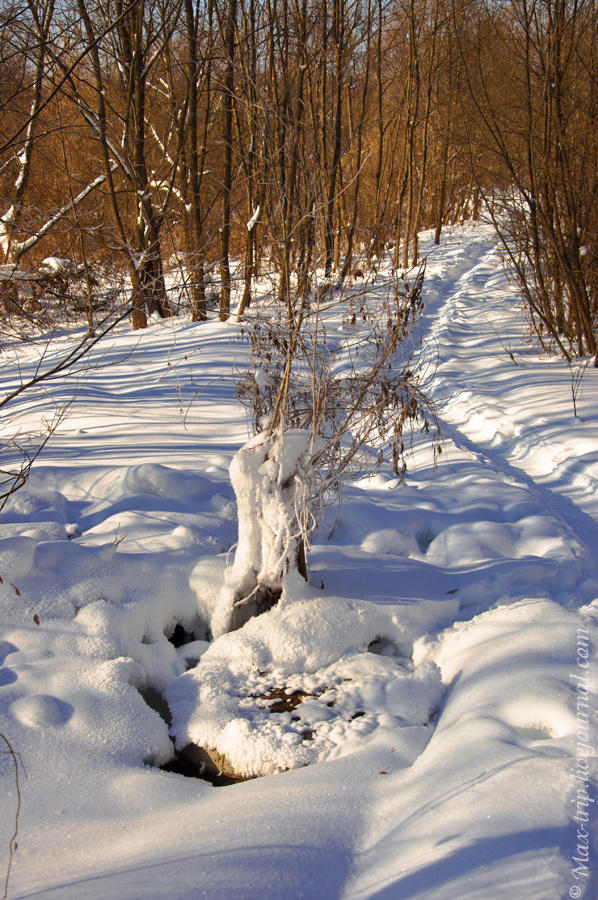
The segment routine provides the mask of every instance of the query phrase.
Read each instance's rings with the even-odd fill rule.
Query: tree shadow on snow
[[[330,900],[339,900],[350,871],[352,858],[348,851],[334,846],[271,845],[256,847],[239,847],[129,868],[124,871],[93,876],[17,895],[20,900],[102,900],[202,900]]]
[[[512,887],[517,900],[526,900],[544,896],[542,888],[556,888],[558,877],[547,863],[546,854],[568,843],[568,828],[556,827],[515,833],[479,841],[455,851],[450,855],[393,881],[384,887],[369,894],[370,900],[411,900],[415,898],[432,896],[441,900],[456,898],[460,900],[480,900],[480,891],[494,879],[499,882],[506,896],[509,889],[509,879],[513,880]],[[486,869],[494,870],[491,876],[482,872]],[[478,881],[477,875],[483,876]]]

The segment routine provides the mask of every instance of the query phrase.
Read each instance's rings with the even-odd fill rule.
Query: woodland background
[[[0,285],[6,320],[39,322],[50,315],[47,297],[52,296],[67,317],[86,317],[91,330],[126,288],[134,328],[146,327],[148,312],[167,316],[182,304],[201,322],[215,304],[222,320],[250,305],[255,278],[267,276],[290,311],[320,282],[336,284],[374,264],[389,249],[397,271],[418,263],[418,231],[433,227],[438,241],[443,226],[488,212],[499,232],[511,275],[523,292],[531,326],[545,348],[570,356],[596,353],[597,290],[598,92],[598,18],[595,0],[332,0],[132,0],[25,0],[1,3],[0,22],[0,245],[5,264]],[[184,274],[184,294],[169,298],[167,274],[172,266]],[[69,259],[67,264],[39,266],[49,256]]]

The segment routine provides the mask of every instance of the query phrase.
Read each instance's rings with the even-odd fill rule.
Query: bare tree
[[[492,192],[480,185],[505,250],[508,265],[526,301],[532,328],[547,350],[554,345],[569,359],[572,352],[595,354],[597,349],[598,286],[595,238],[597,226],[595,198],[598,193],[595,96],[598,83],[596,52],[587,35],[595,32],[596,7],[593,0],[513,0],[503,8],[482,7],[479,14],[492,38],[492,54],[479,50],[477,54],[464,52],[469,89],[479,117],[479,127],[492,159],[496,176]],[[509,61],[503,70],[496,72],[496,56]]]
[[[27,124],[22,140],[16,141],[10,146],[10,155],[4,167],[10,166],[14,173],[12,200],[9,207],[0,217],[0,245],[6,262],[17,262],[24,251],[14,240],[23,211],[23,205],[30,177],[38,122],[48,58],[50,35],[54,10],[54,0],[27,0],[25,9],[11,9],[10,21],[4,24],[3,50],[6,54],[7,31],[12,30],[14,39],[22,36],[23,42],[18,49],[22,60],[21,65],[26,69],[30,53],[33,57],[32,75],[28,78],[24,71],[23,78],[28,80],[26,91],[30,98]],[[18,85],[19,93],[25,88],[22,82]],[[18,28],[10,28],[18,24]]]
[[[220,301],[220,319],[225,322],[230,314],[231,290],[230,249],[231,221],[231,201],[233,182],[232,162],[233,153],[234,94],[235,60],[237,17],[237,0],[227,0],[225,15],[221,26],[224,36],[225,69],[222,86],[223,114],[222,136],[224,159],[222,188],[223,200],[221,231],[220,270],[221,290]]]
[[[187,45],[187,74],[185,107],[188,111],[179,177],[182,183],[183,215],[186,224],[186,248],[191,257],[186,262],[192,273],[192,321],[203,321],[207,318],[205,284],[205,236],[202,188],[208,145],[208,131],[211,120],[213,23],[214,7],[213,1],[208,3],[206,22],[200,16],[200,6],[194,6],[192,0],[185,0],[185,30]],[[200,123],[200,83],[203,89],[202,107],[203,117]],[[203,44],[203,51],[200,55],[200,44]]]
[[[69,94],[98,143],[115,233],[126,258],[132,284],[133,328],[144,328],[147,324],[146,309],[164,317],[168,312],[161,254],[161,231],[174,186],[183,137],[180,118],[171,123],[164,138],[158,141],[154,132],[148,133],[148,109],[161,95],[163,90],[157,73],[161,57],[178,24],[181,11],[180,3],[155,4],[139,0],[126,6],[118,0],[77,0],[85,40],[90,48],[88,58],[73,75],[65,72]],[[116,79],[106,65],[106,58],[113,61]]]
[[[219,632],[239,628],[249,618],[271,607],[279,599],[285,579],[307,574],[306,550],[320,511],[338,494],[341,481],[348,473],[359,474],[382,463],[386,447],[394,471],[401,479],[405,473],[405,435],[415,426],[432,432],[439,452],[437,419],[424,391],[425,366],[417,360],[417,327],[422,307],[421,294],[424,272],[422,267],[409,286],[391,279],[382,297],[355,292],[338,300],[307,303],[305,296],[297,299],[291,319],[279,306],[279,316],[259,315],[252,322],[253,369],[239,384],[239,396],[247,404],[256,434],[238,453],[231,467],[231,478],[237,497],[239,513],[239,538],[234,565],[228,572],[213,626]],[[351,303],[360,305],[362,313],[351,340],[336,343],[325,323]]]
[[[26,204],[32,179],[40,180],[35,168],[40,143],[48,143],[48,137],[58,126],[47,110],[47,96],[57,58],[65,51],[57,42],[53,32],[61,30],[55,22],[55,0],[26,0],[21,6],[11,6],[5,11],[0,50],[0,61],[3,76],[8,75],[2,107],[4,142],[0,174],[4,183],[3,200],[7,206],[0,216],[0,247],[5,263],[16,265],[66,218],[71,211],[79,207],[106,179],[103,175],[92,179],[62,202],[50,214]]]

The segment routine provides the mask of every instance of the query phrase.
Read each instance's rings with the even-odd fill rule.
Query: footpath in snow
[[[31,427],[67,401],[71,407],[25,489],[13,496],[0,517],[0,729],[21,759],[19,831],[9,887],[9,898],[117,900],[363,900],[557,900],[598,896],[597,797],[598,623],[598,369],[587,369],[580,382],[559,359],[541,356],[529,341],[517,295],[508,285],[490,229],[470,225],[443,237],[441,248],[422,240],[428,254],[424,331],[427,354],[438,362],[430,387],[444,435],[444,452],[435,472],[426,438],[417,435],[404,486],[388,472],[346,486],[342,506],[323,523],[310,554],[311,583],[237,633],[209,643],[208,618],[236,538],[236,510],[227,467],[248,433],[230,373],[244,361],[245,341],[235,325],[154,324],[143,336],[120,330],[76,384],[62,384],[13,405],[11,427]],[[270,758],[284,772],[221,788],[159,769],[173,754],[168,724],[146,701],[167,694],[179,733],[224,735],[248,767]],[[0,863],[6,868],[17,803],[12,757],[1,754]],[[278,717],[234,694],[241,683],[257,694],[282,686],[311,694],[298,709]],[[169,640],[178,624],[194,640],[177,648]],[[5,380],[16,376],[4,351]]]

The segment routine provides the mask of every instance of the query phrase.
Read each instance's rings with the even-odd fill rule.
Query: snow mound
[[[28,522],[32,520],[39,522],[59,522],[66,523],[68,519],[66,511],[67,500],[61,492],[39,488],[35,490],[29,483],[26,488],[18,491],[9,497],[2,511],[0,522],[5,523]]]
[[[376,609],[366,602],[314,595],[291,601],[288,588],[279,606],[247,623],[241,630],[219,637],[202,655],[199,665],[174,681],[166,693],[173,718],[172,731],[179,749],[191,743],[221,754],[240,776],[253,777],[288,770],[355,752],[366,741],[387,731],[403,766],[411,765],[432,735],[431,718],[439,706],[443,691],[439,670],[433,662],[413,670],[406,659],[366,650],[374,642],[388,652],[406,637],[398,608]]]
[[[459,523],[448,527],[431,542],[427,550],[427,560],[436,564],[448,566],[458,560],[460,565],[471,564],[492,559],[511,558],[516,559],[528,556],[566,560],[576,559],[576,549],[572,540],[565,537],[555,521],[547,516],[535,515],[526,517],[514,524],[480,521],[469,523]]]
[[[31,727],[39,727],[56,726],[64,724],[72,716],[73,706],[50,695],[39,694],[24,697],[11,704],[10,711],[21,724]]]
[[[130,467],[124,467],[117,471],[113,486],[109,496],[112,502],[123,496],[127,497],[145,494],[171,499],[202,500],[214,494],[214,485],[210,480],[196,473],[187,473],[166,467],[162,465],[146,463]]]

